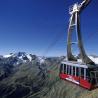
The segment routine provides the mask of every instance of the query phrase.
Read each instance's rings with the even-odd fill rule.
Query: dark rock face
[[[22,97],[26,96],[30,94],[30,92],[34,93],[40,90],[39,84],[34,85],[33,81],[35,81],[33,80],[37,81],[38,78],[39,82],[43,79],[42,76],[44,74],[40,68],[39,70],[39,65],[34,65],[34,64],[38,64],[36,63],[33,64],[33,62],[32,63],[20,64],[22,65],[15,67],[17,66],[12,65],[16,63],[14,62],[18,60],[14,58],[9,58],[7,59],[3,59],[0,63],[0,98],[24,98]],[[34,80],[33,79],[34,77]]]
[[[30,91],[29,87],[27,87],[20,85],[16,85],[16,87],[14,91],[10,94],[5,97],[10,98],[21,98],[29,94],[30,92]]]
[[[13,66],[9,64],[0,64],[0,81],[9,76],[13,71],[12,72]]]

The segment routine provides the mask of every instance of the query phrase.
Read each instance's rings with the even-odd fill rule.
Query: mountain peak
[[[26,53],[27,52],[19,52],[15,53],[11,53],[7,55],[4,55],[3,58],[8,59],[10,59],[12,61],[13,59],[13,63],[15,60],[15,64],[19,64],[23,63],[30,62],[36,59],[38,61],[36,62],[43,63],[44,63],[45,57],[38,56]]]

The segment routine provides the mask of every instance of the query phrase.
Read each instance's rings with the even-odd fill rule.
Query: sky
[[[74,3],[79,2],[79,3],[83,0],[0,0],[0,54],[8,54],[14,52],[18,52],[20,51],[35,54],[39,55],[58,56],[66,55],[67,34],[69,19],[69,6],[73,5]],[[98,55],[98,48],[97,44],[98,40],[98,10],[97,12],[98,6],[98,0],[92,0],[92,1],[89,5],[81,14],[81,28],[83,40],[85,50],[89,56],[89,54],[93,54]],[[77,49],[73,49],[74,53],[78,52],[77,51]]]

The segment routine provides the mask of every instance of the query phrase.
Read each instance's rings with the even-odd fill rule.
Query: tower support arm
[[[87,5],[92,1],[90,0],[83,0],[83,2],[81,2],[79,6],[81,12],[86,6],[87,8]]]

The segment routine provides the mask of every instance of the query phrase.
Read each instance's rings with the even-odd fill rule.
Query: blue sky
[[[0,0],[0,54],[7,54],[11,52],[25,51],[26,52],[34,54],[40,55],[57,56],[66,55],[66,44],[67,32],[69,17],[68,9],[70,5],[74,4],[76,2],[81,2],[81,0]],[[81,13],[81,27],[84,45],[87,54],[94,54],[98,55],[98,49],[97,45],[98,39],[98,10],[97,12],[98,6],[98,0],[92,0],[91,4]]]

